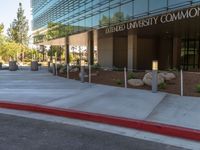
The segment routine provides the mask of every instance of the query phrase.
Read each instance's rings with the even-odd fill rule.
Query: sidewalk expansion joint
[[[145,119],[146,120],[147,120],[152,116],[159,105],[166,99],[168,99],[166,98],[170,95],[166,94],[165,95],[162,99],[153,109],[148,115]]]

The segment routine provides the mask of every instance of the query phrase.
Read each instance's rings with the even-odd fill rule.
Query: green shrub
[[[132,72],[129,72],[128,75],[128,80],[133,79],[137,78],[136,77],[136,74]]]
[[[59,72],[61,68],[65,67],[61,64],[57,64],[57,71]]]
[[[173,72],[178,72],[178,69],[175,67],[171,68],[166,69],[166,71]]]
[[[124,82],[120,79],[113,79],[116,84],[118,85],[122,85],[123,83]]]
[[[197,84],[196,89],[199,94],[200,92],[200,84]]]
[[[58,72],[66,73],[67,71],[67,66],[65,65],[61,66],[59,66],[58,70],[60,71]]]
[[[158,86],[159,89],[166,89],[167,84],[163,82],[164,83],[160,83]]]
[[[124,68],[118,68],[114,66],[113,69],[113,71],[121,71],[119,72],[124,71]]]
[[[101,65],[97,63],[98,64],[95,64],[91,67],[96,70],[101,69]]]

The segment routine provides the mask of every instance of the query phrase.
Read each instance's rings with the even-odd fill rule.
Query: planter
[[[2,70],[2,63],[0,61],[0,70]]]
[[[9,61],[9,70],[12,71],[17,71],[18,69],[18,65],[17,67],[16,61]]]
[[[32,61],[31,64],[31,71],[38,71],[38,61]]]
[[[51,72],[51,64],[48,60],[48,71]]]

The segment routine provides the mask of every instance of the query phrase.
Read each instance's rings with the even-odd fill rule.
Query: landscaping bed
[[[92,83],[102,84],[109,85],[113,86],[124,87],[124,72],[122,71],[115,71],[99,69],[97,70],[93,70],[92,73]],[[185,72],[183,73],[184,83],[184,96],[195,96],[200,97],[200,93],[197,92],[197,85],[200,84],[200,72]],[[159,85],[159,91],[171,93],[180,95],[180,74],[179,72],[175,72],[176,78],[172,80],[168,81],[165,81],[165,84]],[[147,72],[136,72],[132,73],[127,73],[127,77],[128,79],[132,77],[132,78],[143,79],[143,78],[146,73]],[[69,76],[71,80],[72,79],[79,80],[79,72],[75,71],[77,72],[70,72]],[[140,86],[141,87],[136,87],[130,86],[128,83],[128,88],[140,89],[151,90],[151,87],[146,85]],[[59,75],[63,77],[66,77],[66,73],[60,73]],[[85,81],[88,82],[88,78],[86,76]],[[86,69],[86,73],[88,72]]]

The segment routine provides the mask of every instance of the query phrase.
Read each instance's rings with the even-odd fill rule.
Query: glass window
[[[110,10],[110,23],[116,23],[120,21],[121,19],[122,21],[122,16],[123,18],[121,11],[120,13],[120,9],[121,8],[117,7]]]
[[[184,39],[183,41],[182,39],[181,47],[182,45],[181,52],[181,65],[183,66],[184,70],[194,70],[199,69],[200,65],[199,49],[200,45],[199,46],[199,41],[191,39]]]
[[[154,11],[161,10],[165,8],[167,8],[167,0],[158,0],[160,1],[156,0],[149,0],[149,11]]]
[[[93,16],[92,20],[92,24],[94,27],[99,26],[100,20],[100,16],[101,15],[97,14]]]
[[[109,3],[109,0],[100,0],[101,4]]]
[[[134,3],[134,16],[140,16],[146,14],[148,11],[148,1],[146,0],[135,0]]]
[[[79,23],[79,31],[84,31],[85,29],[86,24],[84,19],[82,20],[80,20]]]
[[[101,13],[100,24],[102,26],[110,24],[109,23],[109,19],[110,21],[109,16],[109,10],[106,11]]]
[[[76,22],[72,24],[73,28],[73,32],[78,32],[79,30],[79,22]]]
[[[122,22],[124,20],[127,20],[133,17],[133,2],[128,2],[130,3],[127,3],[121,6],[121,12],[123,16],[122,18]]]
[[[200,0],[191,0],[195,3],[200,2]]]
[[[90,29],[92,26],[92,17],[87,18],[85,19],[86,25],[85,23],[86,29]]]
[[[90,2],[86,4],[85,7],[87,9],[91,7],[92,7],[92,2]]]
[[[82,12],[86,11],[85,10],[85,6],[81,6],[79,9],[79,13]]]
[[[176,8],[176,6],[185,5],[187,2],[188,4],[192,1],[190,0],[168,0],[168,3],[170,7],[173,6],[171,7],[175,6]]]
[[[99,4],[100,0],[93,0],[93,5]]]
[[[111,0],[110,2],[110,6],[117,4],[121,4],[120,3],[121,0]]]

